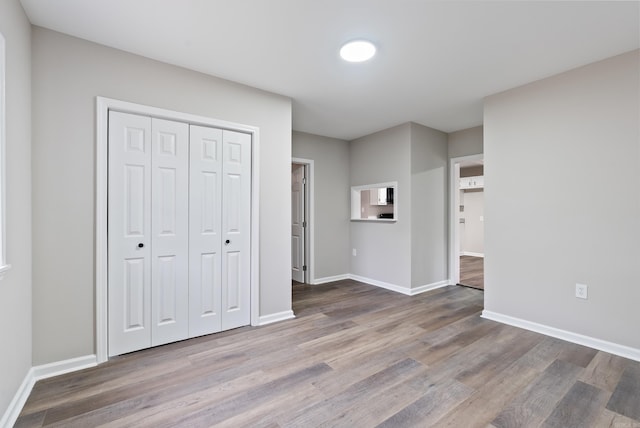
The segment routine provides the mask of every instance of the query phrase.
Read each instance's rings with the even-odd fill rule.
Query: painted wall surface
[[[5,40],[5,90],[6,130],[5,134],[6,180],[6,260],[12,267],[0,282],[0,339],[2,350],[0,354],[0,421],[32,365],[32,313],[31,306],[32,288],[31,267],[31,108],[31,27],[18,0],[3,0],[0,4],[0,30]]]
[[[447,134],[424,126],[411,123],[411,154],[410,158],[411,178],[411,230],[410,234],[411,244],[411,284],[412,288],[447,280],[448,274],[447,258],[448,236],[448,157]]]
[[[639,349],[640,301],[639,261],[640,257],[640,191],[640,123],[640,51],[636,50],[486,98],[484,117],[485,155],[485,232],[485,308],[490,311]],[[588,284],[588,301],[574,298],[576,283]]]
[[[411,288],[411,179],[411,124],[408,123],[360,138],[350,143],[349,169],[351,186],[355,186],[397,181],[398,185],[394,200],[397,207],[398,218],[396,222],[352,221],[350,229],[351,233],[351,246],[357,250],[357,256],[351,256],[351,273],[356,275],[406,288]]]
[[[336,139],[298,132],[293,132],[292,139],[292,156],[296,158],[302,158],[314,160],[314,190],[315,194],[314,227],[314,246],[315,262],[314,273],[315,279],[348,274],[350,267],[350,241],[349,237],[350,197],[349,170],[349,143],[343,140]]]
[[[473,128],[457,131],[448,134],[448,154],[449,158],[459,157],[478,154],[483,154],[483,126],[479,126]]]
[[[461,225],[461,241],[460,250],[462,254],[469,253],[484,254],[484,191],[480,189],[467,190],[462,192],[461,203],[464,207],[464,212],[460,213],[460,217],[465,219],[465,223]]]
[[[40,28],[33,27],[33,170],[34,286],[33,290],[34,326],[34,364],[41,364],[95,353],[94,307],[95,97],[101,96],[255,126],[260,128],[260,316],[291,310],[290,275],[290,173],[291,151],[291,103],[290,99],[116,50]]]

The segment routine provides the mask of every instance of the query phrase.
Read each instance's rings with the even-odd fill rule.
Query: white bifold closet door
[[[108,243],[109,273],[108,300],[109,356],[117,355],[162,344],[250,324],[250,209],[251,137],[247,134],[116,112],[109,112],[109,170]]]
[[[248,134],[192,125],[190,135],[190,319],[190,333],[192,337],[243,326],[250,324],[250,211],[251,171],[251,138]]]

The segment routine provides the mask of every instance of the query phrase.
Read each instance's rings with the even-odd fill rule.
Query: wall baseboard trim
[[[97,359],[96,355],[89,355],[87,356],[79,357],[32,367],[27,373],[23,381],[3,416],[0,420],[0,427],[9,427],[14,425],[36,382],[40,380],[71,372],[93,367],[97,365]]]
[[[633,348],[626,346],[591,337],[545,325],[506,315],[490,311],[484,310],[481,317],[487,319],[525,329],[570,342],[585,346],[636,361],[640,361],[640,349]]]
[[[349,274],[350,279],[371,285],[372,285],[392,291],[407,295],[411,295],[411,289],[394,284],[389,283],[357,275],[353,274]]]
[[[450,281],[448,279],[412,288],[403,287],[398,285],[385,282],[353,274],[344,274],[335,276],[316,279],[313,284],[316,285],[343,280],[349,279],[372,285],[409,296],[413,296],[419,294],[442,287],[448,286]]]
[[[348,274],[344,274],[340,275],[337,275],[328,277],[318,278],[314,279],[311,284],[313,285],[317,285],[343,280],[350,279],[350,275]]]
[[[277,322],[291,319],[296,318],[292,310],[284,311],[259,317],[259,321],[258,326],[262,326],[270,324]]]
[[[419,294],[439,288],[448,286],[449,284],[449,280],[444,280],[437,282],[420,286],[419,287],[415,287],[411,289],[411,294],[409,295],[415,295]]]
[[[35,380],[33,376],[33,367],[27,373],[24,379],[9,405],[0,421],[0,427],[13,427],[31,392],[35,383]]]
[[[47,364],[36,366],[33,367],[33,374],[36,381],[67,373],[76,371],[96,366],[97,364],[97,359],[96,355],[89,355]]]
[[[463,251],[461,254],[463,256],[468,256],[484,258],[484,253],[480,253]]]

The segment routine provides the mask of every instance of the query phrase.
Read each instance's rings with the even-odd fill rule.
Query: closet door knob
[[[139,243],[138,246],[138,248],[143,248],[144,246],[144,244],[143,243]]]
[[[230,240],[227,239],[225,242],[225,246],[226,245],[230,244]]]

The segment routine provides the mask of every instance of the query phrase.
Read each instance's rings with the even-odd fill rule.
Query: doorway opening
[[[297,158],[293,158],[291,165],[291,268],[292,284],[299,283],[313,284],[314,279],[313,238],[313,160]]]
[[[451,283],[483,290],[485,286],[484,279],[484,168],[483,155],[474,155],[451,159],[450,216],[450,269]]]

